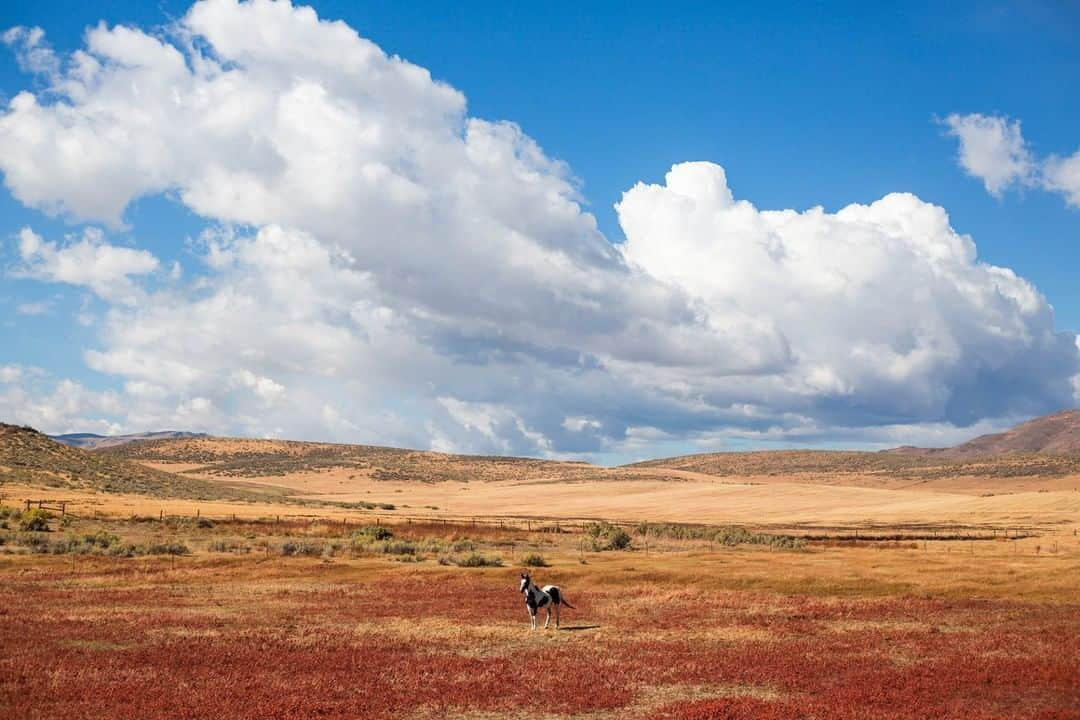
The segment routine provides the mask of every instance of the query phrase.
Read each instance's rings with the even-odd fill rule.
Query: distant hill
[[[206,433],[196,433],[181,431],[158,431],[111,436],[107,436],[91,433],[74,433],[48,436],[52,439],[69,446],[90,450],[94,450],[126,444],[131,442],[155,440],[206,437]]]
[[[73,489],[142,494],[164,497],[203,499],[266,500],[269,494],[217,482],[185,477],[151,468],[117,457],[92,452],[60,443],[31,428],[0,423],[0,486],[10,483]]]
[[[1064,476],[1080,473],[1080,410],[1069,410],[1034,419],[1005,432],[982,436],[952,448],[922,448],[907,446],[879,452],[793,450],[706,453],[645,461],[627,467],[664,468],[674,470],[703,473],[720,477],[743,476],[809,476],[830,477],[851,474],[890,478],[933,479],[960,475],[999,478]]]
[[[599,469],[586,463],[554,461],[519,457],[457,455],[418,450],[362,445],[280,440],[209,437],[190,437],[130,443],[102,449],[99,454],[166,467],[176,464],[189,465],[180,472],[206,476],[244,478],[282,476],[296,473],[325,471],[341,468],[378,480],[391,480],[437,482],[447,481],[567,479],[593,476]]]
[[[1036,418],[1004,432],[980,436],[967,442],[950,448],[934,449],[907,447],[897,448],[887,452],[895,454],[922,456],[934,456],[956,459],[965,459],[1020,454],[1065,455],[1080,454],[1080,409],[1072,409]]]

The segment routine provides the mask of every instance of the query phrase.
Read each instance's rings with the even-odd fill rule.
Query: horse
[[[545,607],[547,612],[544,628],[548,629],[551,618],[551,608],[555,607],[556,628],[559,629],[560,619],[560,606],[565,605],[571,609],[577,609],[568,602],[558,586],[550,585],[539,587],[533,584],[530,575],[522,572],[519,591],[524,595],[526,607],[531,619],[531,628],[534,632],[537,627],[537,610]]]

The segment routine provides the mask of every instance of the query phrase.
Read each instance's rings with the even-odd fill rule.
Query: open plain
[[[203,438],[135,443],[94,452],[57,448],[29,430],[7,427],[1,435],[0,484],[0,703],[6,717],[33,718],[359,718],[1080,718],[1080,494],[1070,460],[1026,456],[952,467],[939,459],[873,454],[803,453],[706,456],[618,468],[506,458],[474,458],[348,446]],[[517,581],[525,569],[541,584],[558,583],[575,608],[562,610],[562,626],[531,632]]]

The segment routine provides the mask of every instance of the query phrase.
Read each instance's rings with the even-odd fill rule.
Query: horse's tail
[[[575,609],[576,611],[576,607],[569,603],[564,594],[561,598],[561,604],[571,609]]]

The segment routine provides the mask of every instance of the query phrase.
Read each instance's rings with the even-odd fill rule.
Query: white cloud
[[[0,384],[9,384],[17,382],[21,379],[23,375],[22,368],[17,365],[9,364],[7,365],[0,365]]]
[[[235,383],[250,390],[258,397],[266,403],[272,403],[281,398],[285,391],[284,386],[269,378],[257,375],[246,369],[241,369],[233,373],[233,379]]]
[[[21,303],[16,306],[16,313],[21,315],[32,316],[39,316],[48,314],[52,311],[53,303],[50,299],[46,301],[41,301]]]
[[[944,121],[949,129],[949,134],[958,138],[960,145],[958,161],[969,174],[982,180],[987,191],[996,197],[1014,183],[1029,183],[1033,170],[1033,161],[1022,136],[1020,122],[1001,117],[972,114],[962,116],[954,113],[949,115]]]
[[[62,245],[45,241],[28,226],[18,232],[18,249],[22,264],[14,268],[13,275],[87,287],[103,299],[128,304],[136,302],[138,295],[136,287],[130,280],[130,276],[145,275],[158,270],[159,262],[152,254],[144,250],[119,247],[106,243],[102,233],[94,228],[85,228],[79,241],[72,240]]]
[[[1070,205],[1080,207],[1080,149],[1071,156],[1064,158],[1052,156],[1044,162],[1042,173],[1042,184],[1044,188],[1063,194]]]
[[[88,389],[79,383],[69,380],[61,380],[49,386],[41,386],[35,382],[34,387],[18,380],[25,379],[25,373],[14,379],[19,384],[8,384],[0,389],[0,417],[6,422],[30,425],[44,432],[55,433],[96,431],[108,434],[119,431],[122,426],[108,418],[121,415],[126,409],[121,403],[119,395],[111,391],[99,392]]]
[[[59,73],[59,59],[45,41],[44,31],[39,27],[30,27],[16,26],[7,30],[0,36],[0,40],[6,45],[14,49],[20,68],[27,72],[54,77]]]
[[[1008,269],[977,262],[974,242],[952,230],[945,211],[907,194],[891,194],[869,205],[850,205],[833,214],[816,207],[806,211],[762,211],[745,201],[732,199],[722,168],[704,162],[675,165],[663,185],[638,185],[625,194],[617,209],[627,240],[622,249],[629,260],[655,276],[685,289],[704,305],[712,322],[723,325],[732,307],[772,329],[788,342],[793,361],[780,372],[736,379],[699,376],[690,385],[704,399],[745,397],[754,405],[767,397],[773,409],[785,408],[819,416],[837,411],[875,425],[909,416],[968,424],[987,414],[1002,414],[1030,402],[1049,407],[1078,368],[1073,335],[1054,332],[1052,309],[1035,288]]]
[[[974,113],[966,115],[950,114],[944,122],[949,128],[949,134],[958,138],[960,143],[959,164],[971,175],[982,180],[988,192],[999,198],[1005,189],[1015,185],[1038,187],[1064,195],[1067,203],[1074,206],[1080,206],[1080,150],[1065,158],[1052,155],[1043,159],[1033,157],[1021,132],[1021,126],[1018,120],[1011,121],[1004,117]]]
[[[972,240],[953,231],[943,210],[903,194],[829,213],[822,209],[765,211],[735,198],[720,167],[707,163],[676,165],[663,185],[637,185],[618,204],[628,242],[621,250],[607,242],[582,206],[576,179],[514,124],[467,117],[463,94],[337,24],[283,2],[198,2],[164,40],[133,28],[96,26],[43,94],[19,93],[0,114],[0,171],[16,199],[47,212],[120,226],[131,201],[166,190],[209,226],[191,248],[205,267],[151,289],[140,280],[162,269],[149,252],[107,244],[98,230],[60,246],[25,230],[20,237],[21,272],[46,280],[86,286],[108,302],[96,344],[84,353],[88,367],[119,379],[118,408],[125,427],[186,427],[228,433],[338,439],[479,452],[580,453],[627,449],[725,431],[780,434],[816,429],[968,423],[987,417],[1038,411],[1055,401],[1080,368],[1073,335],[1055,334],[1046,299],[1011,271],[978,263]],[[58,426],[87,416],[82,405],[46,418]]]
[[[563,428],[572,432],[581,432],[590,429],[598,429],[602,426],[598,421],[585,417],[567,417],[563,419],[562,426]]]

